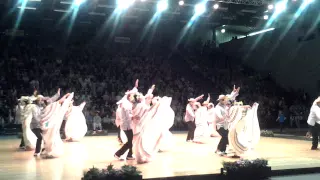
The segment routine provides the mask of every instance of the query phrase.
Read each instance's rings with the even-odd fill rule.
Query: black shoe
[[[230,158],[240,158],[240,156],[235,155]]]
[[[127,157],[126,160],[135,160],[135,158],[133,157]]]
[[[312,146],[311,150],[320,150],[317,148],[313,148]]]
[[[114,157],[118,160],[120,160],[120,156],[119,156],[115,154]]]

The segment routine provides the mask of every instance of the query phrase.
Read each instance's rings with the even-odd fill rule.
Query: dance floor
[[[80,143],[64,143],[65,153],[63,157],[55,159],[48,159],[34,158],[32,152],[19,151],[17,148],[19,144],[19,139],[15,137],[0,137],[0,179],[9,180],[35,180],[80,180],[83,175],[83,171],[93,166],[101,168],[105,167],[111,163],[118,167],[125,164],[136,165],[143,173],[143,178],[152,178],[174,176],[204,174],[215,174],[220,172],[221,165],[222,161],[232,159],[220,157],[214,153],[216,146],[220,138],[211,138],[209,144],[197,144],[185,142],[186,133],[174,133],[174,137],[175,145],[171,151],[159,153],[152,162],[147,164],[137,165],[135,161],[118,161],[114,160],[113,156],[115,152],[119,147],[115,135],[85,137]],[[268,159],[272,169],[285,169],[309,167],[320,167],[320,151],[310,151],[311,142],[300,140],[293,140],[277,138],[262,138],[258,146],[254,152],[248,154],[246,158],[264,158]]]

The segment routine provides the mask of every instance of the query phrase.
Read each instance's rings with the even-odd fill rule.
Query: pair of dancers
[[[209,128],[213,134],[212,136],[220,135],[221,138],[217,147],[216,153],[223,156],[227,155],[227,145],[228,147],[228,152],[234,155],[232,157],[238,157],[254,147],[258,142],[260,138],[260,129],[257,116],[257,112],[258,104],[256,103],[251,107],[246,105],[242,105],[242,102],[238,103],[236,102],[236,98],[239,94],[240,88],[235,88],[235,85],[231,94],[225,95],[221,95],[217,98],[218,103],[214,109],[210,112],[209,107],[206,112],[204,107],[208,102],[209,98],[204,102],[202,107],[200,107],[200,103],[196,102],[203,98],[203,95],[193,99],[194,98],[189,99],[189,104],[187,105],[186,112],[185,121],[187,122],[189,130],[188,132],[187,141],[191,141],[198,142],[196,138],[199,134],[205,135],[207,137],[209,136],[205,134],[206,129],[203,125],[204,120],[200,120],[202,123],[199,127],[199,115],[201,119],[203,116],[202,114],[210,114],[210,116],[204,116],[206,118],[211,119],[212,125],[209,124]],[[197,132],[197,129],[203,133]],[[200,113],[196,112],[200,109]]]
[[[169,130],[172,127],[174,119],[174,113],[170,106],[172,98],[168,97],[154,97],[152,94],[155,88],[154,84],[149,90],[146,95],[138,92],[138,80],[137,80],[133,89],[126,92],[124,97],[117,103],[118,107],[116,115],[116,124],[119,125],[122,133],[121,138],[124,144],[115,154],[115,158],[119,159],[128,149],[129,151],[126,158],[128,160],[134,160],[136,158],[138,163],[145,163],[151,161],[155,154],[160,150],[164,151],[169,148],[172,139],[172,135]],[[134,153],[135,158],[133,156]]]
[[[60,136],[60,129],[63,119],[67,119],[65,128],[66,140],[69,141],[78,141],[87,133],[87,126],[82,110],[86,104],[84,102],[79,106],[73,106],[73,93],[68,93],[59,100],[60,94],[60,88],[57,94],[51,98],[38,95],[36,91],[31,97],[24,96],[20,98],[20,104],[23,105],[21,118],[23,122],[23,140],[28,150],[36,149],[34,156],[39,156],[43,140],[44,147],[42,153],[47,158],[52,158],[57,157],[63,154],[63,143]]]

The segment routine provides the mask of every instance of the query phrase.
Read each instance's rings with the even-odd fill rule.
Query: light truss
[[[208,1],[220,2],[234,4],[238,4],[249,5],[256,6],[267,5],[273,2],[271,1],[273,0],[210,0]]]

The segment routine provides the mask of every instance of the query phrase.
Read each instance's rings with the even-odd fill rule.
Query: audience
[[[61,47],[42,42],[40,43],[32,39],[23,38],[14,41],[4,48],[3,53],[0,57],[0,83],[0,116],[2,120],[1,127],[14,121],[15,108],[17,99],[22,95],[31,95],[33,90],[37,88],[44,96],[50,96],[56,93],[57,88],[62,88],[62,94],[69,92],[75,92],[75,104],[77,105],[84,101],[87,102],[84,111],[89,129],[93,129],[94,121],[100,120],[104,128],[110,129],[114,128],[112,124],[115,118],[116,102],[121,99],[125,91],[132,88],[135,79],[139,79],[139,90],[145,94],[152,84],[156,84],[155,96],[173,96],[172,107],[175,112],[174,130],[182,130],[186,127],[183,120],[187,99],[202,94],[211,93],[212,102],[216,104],[215,97],[222,93],[230,93],[234,84],[242,88],[238,99],[247,104],[251,104],[256,101],[260,104],[258,112],[259,120],[262,128],[274,127],[279,110],[283,111],[286,117],[302,116],[304,121],[307,113],[308,99],[306,94],[302,92],[288,92],[278,86],[269,76],[258,73],[249,68],[242,65],[240,60],[225,54],[215,46],[213,42],[208,42],[203,45],[199,42],[183,47],[179,47],[173,51],[162,44],[151,44],[132,49],[129,45],[114,44],[108,48],[90,45],[80,42],[68,44],[62,51]]]

